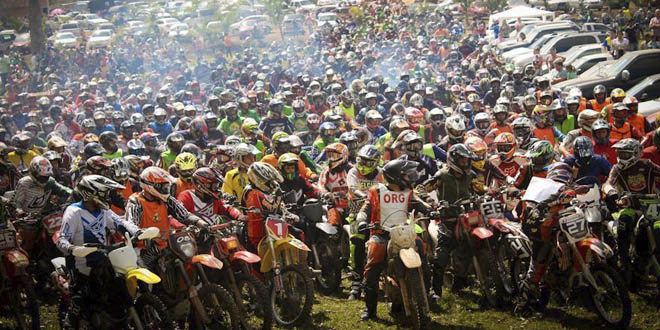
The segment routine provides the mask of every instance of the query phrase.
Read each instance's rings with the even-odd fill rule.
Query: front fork
[[[177,259],[175,263],[185,284],[187,288],[188,298],[195,309],[200,321],[204,324],[208,324],[210,320],[208,315],[198,296],[198,292],[195,286],[190,278],[187,273],[182,261]],[[202,268],[201,264],[197,263],[198,270],[202,279],[202,281],[205,285],[208,284],[208,279]]]

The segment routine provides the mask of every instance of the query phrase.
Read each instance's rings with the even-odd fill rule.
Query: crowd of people
[[[613,212],[619,208],[615,199],[626,191],[656,193],[660,176],[660,115],[654,123],[638,113],[638,101],[619,88],[594,87],[594,99],[586,99],[578,88],[561,91],[553,88],[557,75],[542,73],[540,67],[517,68],[503,63],[494,50],[480,21],[464,31],[463,17],[455,17],[448,11],[409,12],[403,3],[365,2],[360,20],[345,16],[334,26],[319,27],[303,45],[276,40],[260,48],[234,46],[230,55],[221,44],[197,56],[188,45],[151,38],[118,38],[110,48],[62,50],[49,45],[43,54],[30,57],[12,48],[0,55],[0,72],[5,91],[0,99],[0,194],[15,190],[12,202],[18,215],[45,211],[56,200],[70,204],[65,211],[58,246],[65,254],[73,254],[84,243],[107,241],[106,229],[123,226],[132,232],[154,225],[166,233],[170,216],[185,224],[203,227],[223,221],[221,215],[247,223],[245,245],[254,251],[264,236],[262,212],[281,212],[278,196],[293,194],[297,204],[311,197],[333,199],[327,221],[338,226],[353,216],[358,235],[351,239],[356,248],[351,275],[351,299],[366,299],[365,319],[375,318],[379,279],[388,235],[372,226],[399,209],[432,213],[439,201],[454,202],[469,195],[490,193],[504,185],[524,192],[533,177],[545,177],[567,184],[582,178],[592,178],[602,189]],[[614,19],[629,41],[609,37],[606,45],[611,51],[657,47],[660,36],[660,9],[652,17],[642,8],[630,18]],[[442,277],[456,242],[447,236],[428,257],[434,274],[430,287],[437,297],[442,296]],[[404,192],[405,199],[386,206],[380,197],[389,192]],[[75,268],[86,275],[94,260],[76,257]],[[439,225],[454,228],[441,220],[458,217],[457,211],[449,208],[438,215]],[[620,232],[630,230],[635,219],[627,214],[618,219]],[[532,271],[523,285],[530,291],[541,277]],[[631,271],[626,253],[620,253],[622,269]],[[620,249],[626,250],[632,242],[620,234]],[[151,261],[159,251],[147,251],[142,257]],[[546,269],[538,261],[532,269],[541,273]],[[428,195],[436,191],[437,201]]]

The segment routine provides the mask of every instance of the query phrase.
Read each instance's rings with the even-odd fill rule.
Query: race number
[[[575,238],[579,238],[586,235],[588,230],[587,226],[587,222],[583,215],[576,213],[577,214],[572,214],[562,218],[559,220],[561,229],[570,236]]]
[[[288,225],[283,221],[279,219],[271,218],[270,218],[266,220],[266,225],[268,229],[269,233],[277,239],[282,239],[288,236]]]
[[[655,201],[646,204],[646,209],[644,213],[645,217],[646,218],[650,220],[658,220],[660,217],[660,212],[659,207],[660,209],[660,203]]]
[[[16,248],[16,236],[14,230],[5,229],[0,231],[0,250],[4,250]]]
[[[487,218],[502,218],[504,213],[504,206],[501,202],[497,200],[492,200],[494,201],[485,202],[481,204],[481,206],[482,214]]]

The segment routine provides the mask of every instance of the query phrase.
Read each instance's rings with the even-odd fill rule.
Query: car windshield
[[[74,29],[78,28],[77,24],[70,23],[68,24],[63,24],[61,27],[61,29]]]
[[[627,67],[631,61],[632,57],[624,57],[619,59],[618,59],[612,67],[606,72],[600,72],[600,77],[616,76],[616,75]]]
[[[68,32],[64,33],[59,33],[56,38],[59,39],[74,39],[75,37],[72,33]]]
[[[657,80],[657,76],[655,79],[652,77],[647,77],[631,88],[627,91],[626,90],[626,95],[635,96],[639,94],[646,88],[651,85],[654,81],[655,80]]]
[[[331,21],[336,19],[336,16],[334,15],[320,15],[318,18],[318,20],[323,21]]]

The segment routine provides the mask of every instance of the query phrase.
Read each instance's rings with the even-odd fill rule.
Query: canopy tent
[[[545,20],[552,20],[554,17],[554,13],[550,11],[543,10],[530,7],[526,6],[516,6],[507,10],[491,15],[489,19],[489,27],[494,22],[514,18],[531,18],[535,17],[544,19]]]

